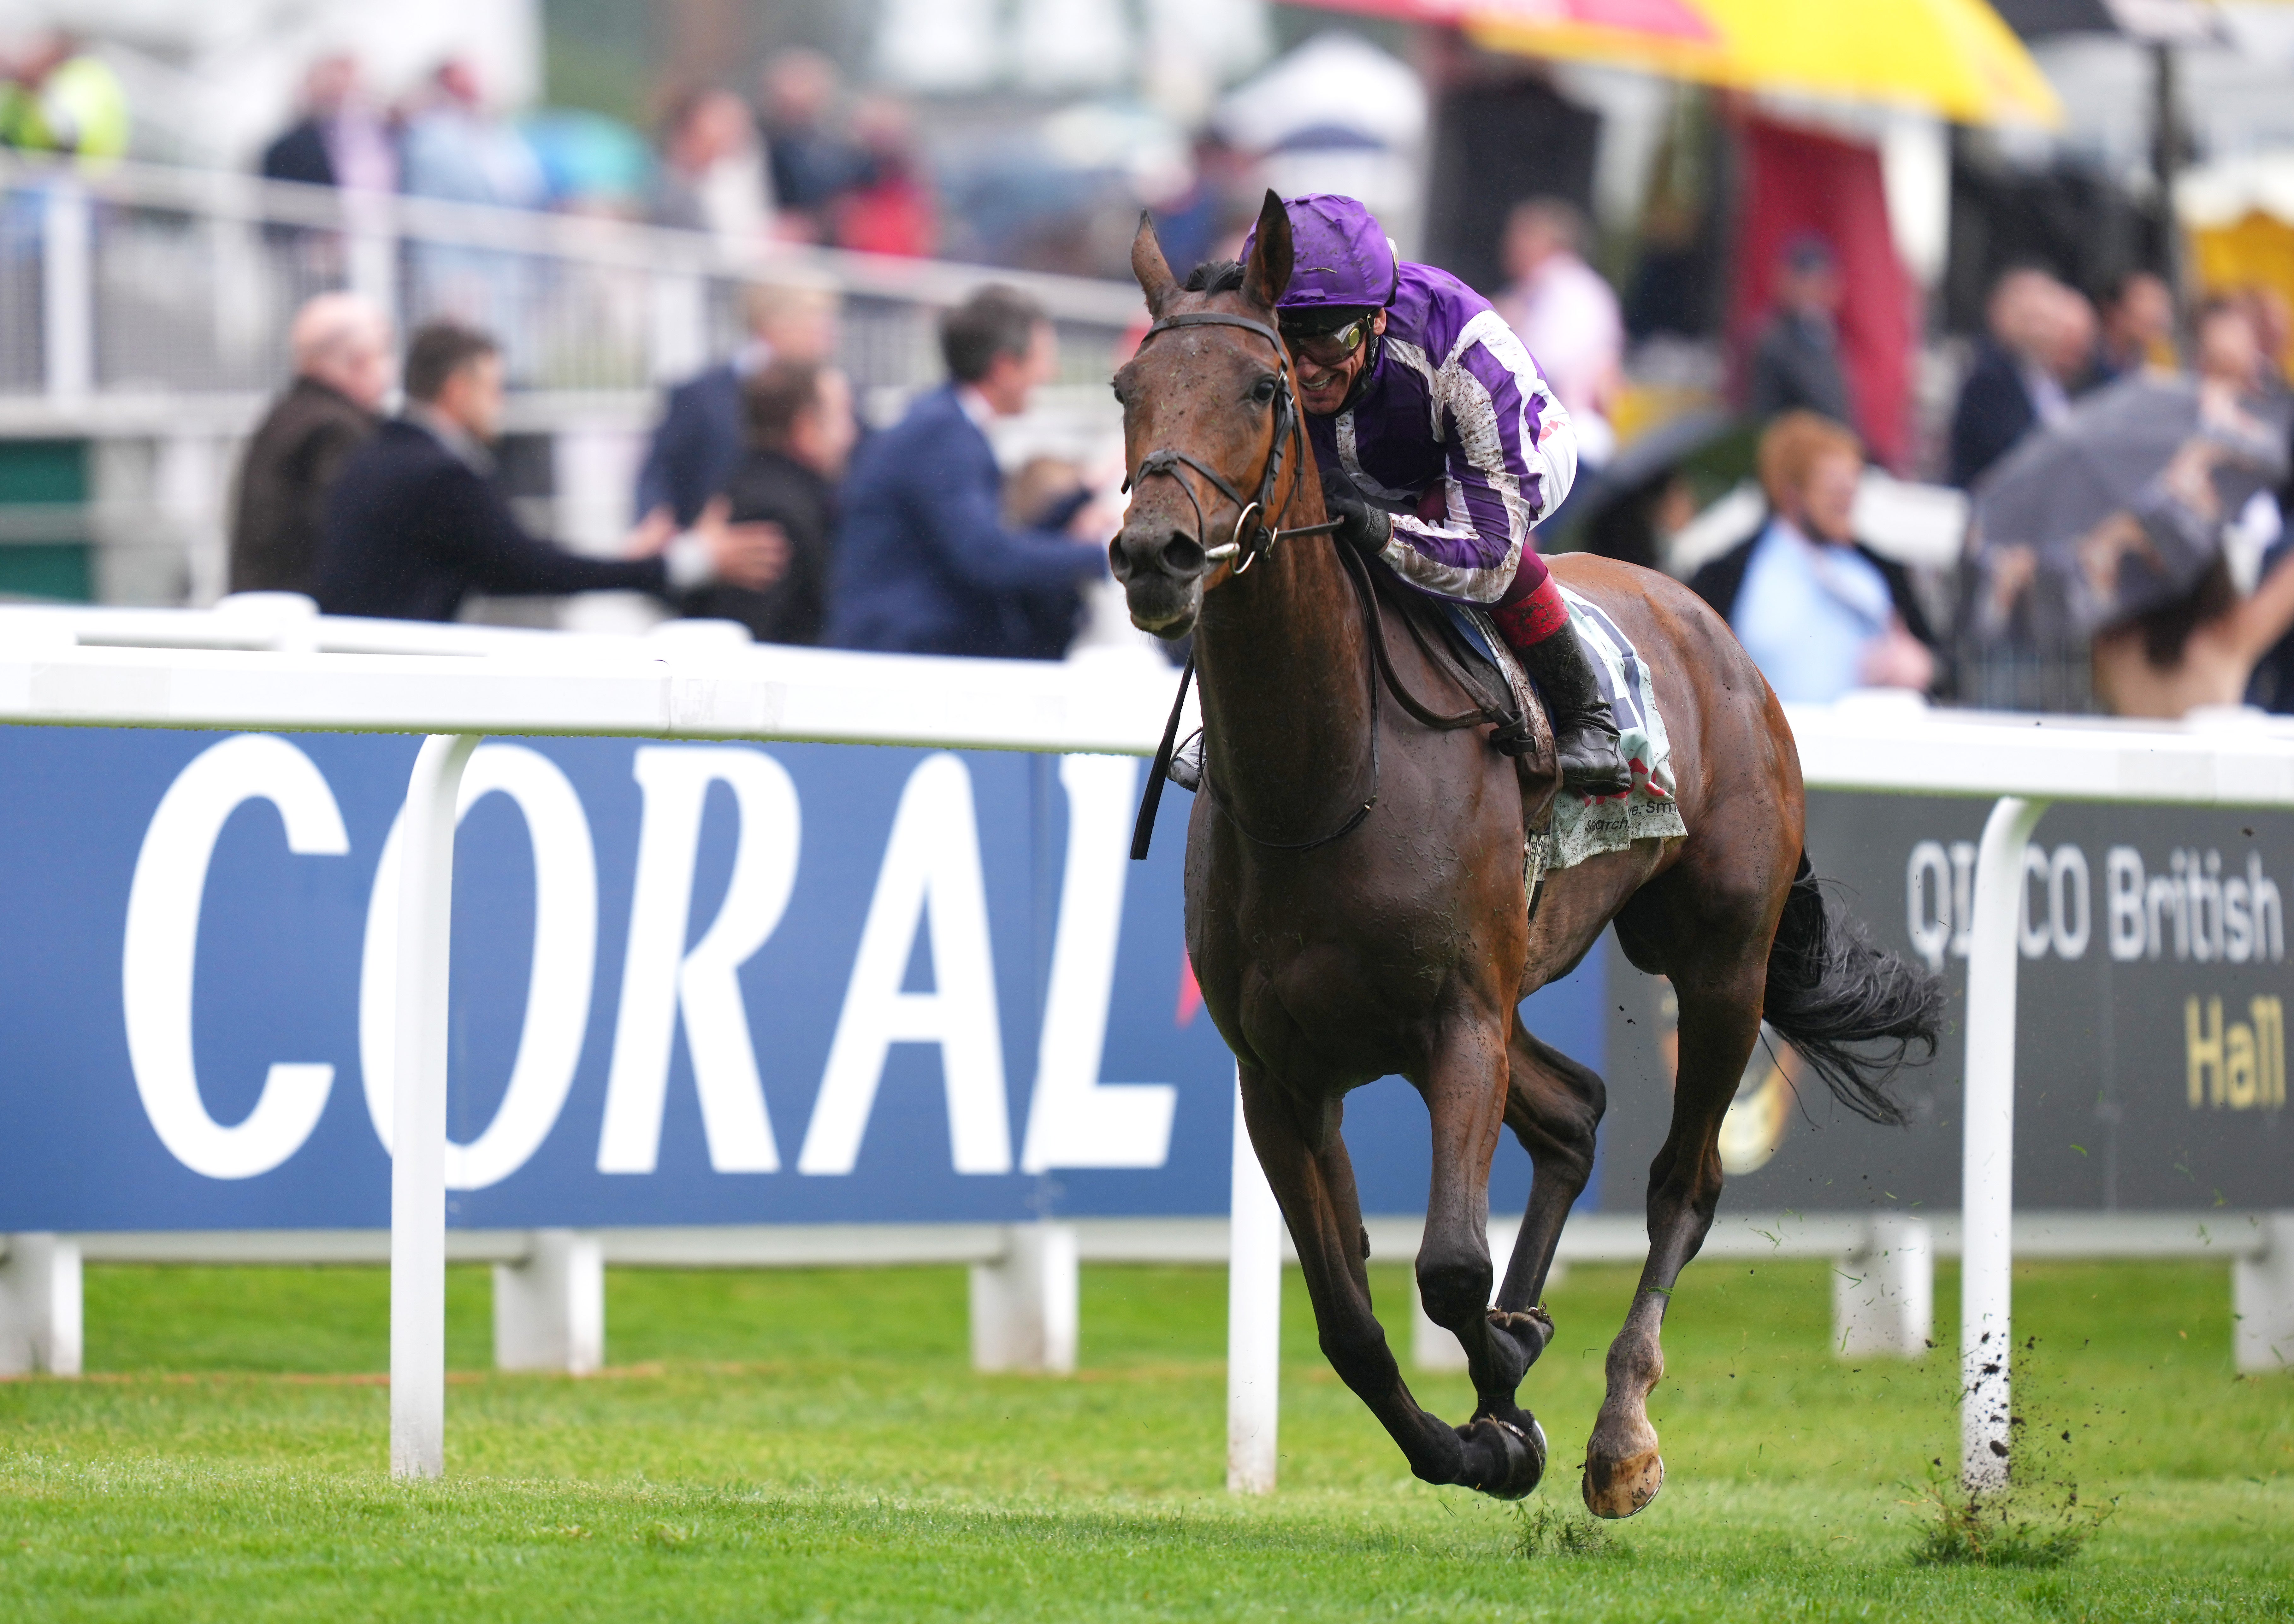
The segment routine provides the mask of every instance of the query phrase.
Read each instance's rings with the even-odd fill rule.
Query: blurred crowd
[[[1590,223],[1572,201],[1534,195],[1501,217],[1491,297],[1570,412],[1580,449],[1577,489],[1539,532],[1547,551],[1580,548],[1679,573],[1729,620],[1787,700],[1825,700],[1860,686],[1899,686],[1966,703],[2164,715],[2245,700],[2294,709],[2294,552],[2283,535],[2294,416],[2285,303],[2263,288],[2181,305],[2167,276],[2142,266],[2083,288],[2041,264],[2010,264],[1990,287],[1981,335],[1948,351],[1956,385],[1910,422],[1916,334],[1873,323],[1908,286],[1874,287],[1872,246],[1784,215],[1743,240],[1720,410],[1652,399],[1636,375],[1641,329],[1598,262]],[[494,258],[437,245],[413,262],[420,306],[460,312],[395,352],[375,313],[329,295],[296,323],[297,382],[253,442],[237,493],[233,585],[313,590],[329,607],[362,613],[454,614],[468,596],[608,589],[650,591],[680,613],[739,620],[761,638],[877,648],[1057,656],[1086,620],[1112,519],[1102,470],[1061,463],[999,472],[992,450],[997,419],[1020,414],[1044,368],[1050,323],[1012,294],[947,314],[947,383],[873,436],[858,428],[850,383],[836,370],[836,293],[792,283],[749,289],[742,348],[669,393],[638,479],[623,556],[575,556],[525,534],[492,478],[502,354],[521,299]],[[313,64],[297,117],[263,151],[261,172],[277,181],[502,207],[613,214],[745,243],[798,240],[883,255],[930,256],[990,215],[937,197],[902,102],[850,91],[826,57],[798,49],[766,61],[751,98],[702,85],[664,98],[650,149],[593,113],[507,118],[466,61],[444,61],[409,95],[386,103],[347,55]],[[126,112],[102,66],[56,35],[8,66],[0,141],[65,151],[118,150]],[[1267,174],[1211,123],[1153,207],[1167,255],[1181,266],[1233,254]],[[1942,544],[1907,545],[1887,504],[1907,480],[1965,493]],[[423,481],[449,483],[462,528],[450,540],[434,517],[372,518]],[[360,564],[402,522],[437,544],[412,575]],[[386,423],[378,415],[403,370],[406,409]],[[458,275],[482,296],[444,296]]]
[[[1539,540],[1676,572],[1727,619],[1785,700],[1822,702],[1861,687],[1899,687],[1969,702],[2166,716],[2241,701],[2294,710],[2294,549],[2283,534],[2294,408],[2283,370],[2285,310],[2266,294],[2211,299],[2184,313],[2160,275],[2131,272],[2093,299],[2036,265],[2002,274],[1939,436],[1939,479],[1968,493],[1943,555],[1904,548],[1873,493],[1908,488],[1876,469],[1839,353],[1840,258],[1820,236],[1786,239],[1742,365],[1742,408],[1616,429],[1635,410],[1618,296],[1585,255],[1586,222],[1567,204],[1544,197],[1517,206],[1503,227],[1506,281],[1492,301],[1544,370],[1580,437],[1578,486]],[[1089,623],[1119,514],[1110,467],[1040,458],[1008,470],[997,461],[997,424],[1021,415],[1053,367],[1053,324],[1023,294],[993,286],[941,318],[946,380],[875,434],[861,430],[850,383],[835,368],[841,303],[833,287],[791,281],[748,288],[743,345],[668,394],[631,492],[633,524],[615,557],[574,555],[526,533],[491,476],[503,407],[500,345],[475,327],[433,322],[397,353],[381,314],[347,294],[312,301],[294,324],[295,381],[250,443],[236,491],[232,588],[308,591],[329,612],[450,619],[471,597],[608,589],[651,593],[674,613],[740,621],[761,640],[891,651],[1059,658]],[[774,183],[836,233],[866,192],[839,189],[851,150],[784,136]],[[713,93],[683,110],[688,124],[718,131],[687,152],[682,207],[726,209],[702,153],[739,150],[747,112]],[[335,132],[342,159],[485,172],[413,122],[394,144]],[[1701,500],[1696,467],[1740,446],[1753,478],[1716,503]],[[1222,204],[1201,231],[1209,253],[1232,248]],[[816,108],[819,81],[777,105]],[[403,372],[403,411],[380,416]]]
[[[937,245],[939,207],[917,156],[907,107],[887,96],[849,97],[832,62],[812,51],[789,50],[764,65],[753,103],[722,87],[673,89],[662,99],[652,150],[624,126],[597,113],[556,112],[517,121],[494,105],[473,65],[457,58],[442,62],[411,94],[386,103],[373,94],[354,57],[330,55],[309,69],[296,118],[263,151],[260,172],[269,179],[510,207],[612,215],[715,233],[737,243],[768,237],[891,255],[929,256]]]
[[[738,353],[671,391],[636,481],[633,524],[613,557],[574,553],[527,532],[495,478],[505,402],[500,345],[484,330],[451,320],[426,323],[399,349],[383,313],[355,294],[329,293],[304,306],[290,335],[296,376],[249,440],[237,481],[231,538],[231,589],[302,592],[333,614],[453,620],[474,598],[611,591],[647,593],[677,613],[739,622],[758,640],[883,651],[1059,659],[1076,640],[1118,519],[1104,487],[1073,463],[1037,457],[1005,478],[989,435],[997,420],[1020,417],[1055,364],[1055,334],[1046,313],[1024,293],[992,284],[942,315],[940,336],[948,381],[918,397],[897,423],[863,438],[848,379],[834,366],[839,301],[821,287],[758,285],[748,289],[748,338]]]
[[[1904,489],[1875,459],[1843,353],[1842,257],[1821,235],[1786,237],[1769,276],[1769,302],[1747,337],[1735,414],[1692,413],[1621,447],[1608,420],[1625,390],[1623,336],[1615,294],[1576,250],[1582,224],[1565,204],[1543,199],[1517,207],[1507,242],[1513,282],[1496,300],[1574,413],[1585,455],[1578,493],[1542,533],[1555,542],[1679,572],[1727,619],[1786,700],[1823,702],[1860,687],[1900,687],[1970,704],[2177,718],[2202,706],[2247,703],[2294,711],[2294,552],[2282,516],[2294,494],[2294,401],[2284,369],[2290,333],[2285,301],[2261,287],[2181,308],[2162,274],[2132,269],[2091,296],[2038,265],[2013,265],[1997,278],[1937,438],[1932,478],[1967,498],[1928,511],[1954,515],[1938,551],[1862,530],[1886,522],[1889,494]],[[1701,512],[1695,468],[1748,455],[1754,482]]]
[[[602,114],[556,111],[518,120],[495,103],[474,64],[459,57],[443,61],[407,95],[378,96],[354,55],[328,54],[308,67],[293,119],[264,147],[258,170],[269,180],[511,207],[607,215],[750,240],[761,236],[899,256],[929,256],[938,243],[940,205],[916,153],[913,121],[904,102],[881,94],[851,97],[828,58],[801,48],[781,53],[763,66],[752,103],[721,87],[674,88],[662,98],[653,142]],[[114,70],[66,30],[47,30],[0,64],[0,147],[96,158],[126,154],[133,121],[127,96]]]

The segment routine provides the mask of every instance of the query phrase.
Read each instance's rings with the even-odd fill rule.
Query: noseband
[[[1178,472],[1183,465],[1200,475],[1238,508],[1238,516],[1228,542],[1204,549],[1207,561],[1234,561],[1234,574],[1245,573],[1262,554],[1268,553],[1285,537],[1327,533],[1338,528],[1337,520],[1285,530],[1266,523],[1289,443],[1302,435],[1285,349],[1275,329],[1256,321],[1224,313],[1186,313],[1156,321],[1141,339],[1141,347],[1164,330],[1192,326],[1222,326],[1240,329],[1264,337],[1274,347],[1278,363],[1273,441],[1255,499],[1247,499],[1224,475],[1186,451],[1167,448],[1148,453],[1121,487],[1127,493],[1144,479],[1159,475],[1174,478],[1187,496],[1198,519],[1198,534],[1208,536],[1208,520],[1192,483]]]

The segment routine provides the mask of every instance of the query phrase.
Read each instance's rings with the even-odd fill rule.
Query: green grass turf
[[[1824,1265],[1696,1265],[1675,1298],[1654,1413],[1671,1475],[1660,1501],[1594,1554],[1520,1556],[1518,1513],[1465,1491],[1416,1484],[1384,1434],[1321,1362],[1295,1273],[1287,1286],[1281,1492],[1245,1502],[1222,1492],[1224,1274],[1208,1269],[1091,1268],[1083,1278],[1084,1371],[1072,1379],[976,1376],[966,1366],[964,1277],[957,1270],[609,1276],[610,1375],[584,1380],[490,1375],[485,1273],[457,1269],[450,1283],[449,1474],[443,1485],[395,1486],[383,1474],[386,1279],[381,1271],[91,1268],[86,1290],[89,1380],[0,1383],[0,1619],[1384,1618],[1602,1620],[2294,1618],[2294,1376],[2241,1380],[2231,1371],[2226,1271],[2167,1265],[2032,1265],[2018,1271],[2018,1335],[2037,1338],[2017,1397],[2087,1500],[2118,1498],[2119,1511],[2070,1566],[2039,1572],[1920,1567],[1908,1555],[1921,1528],[1914,1488],[1956,1436],[1949,1359],[1848,1365],[1831,1355]],[[1631,1289],[1626,1270],[1580,1269],[1550,1295],[1560,1333],[1523,1391],[1552,1436],[1555,1464],[1532,1506],[1575,1508],[1578,1458],[1599,1396],[1601,1352]],[[1462,1377],[1414,1377],[1418,1393],[1455,1420],[1470,1403]],[[1408,1304],[1401,1266],[1376,1265],[1373,1287],[1393,1321]],[[1956,1278],[1939,1278],[1938,1325],[1954,1322]]]

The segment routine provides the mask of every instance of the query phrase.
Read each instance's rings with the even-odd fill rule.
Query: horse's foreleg
[[[1656,1433],[1646,1417],[1646,1398],[1664,1372],[1659,1336],[1669,1298],[1680,1272],[1699,1250],[1714,1215],[1723,1180],[1717,1146],[1719,1131],[1759,1033],[1765,959],[1750,959],[1715,981],[1676,986],[1680,1004],[1678,1068],[1671,1126],[1652,1168],[1647,1206],[1650,1247],[1635,1298],[1607,1358],[1607,1394],[1589,1443],[1582,1492],[1588,1508],[1604,1518],[1631,1516],[1655,1497],[1664,1477]]]
[[[1433,1156],[1426,1229],[1415,1268],[1427,1316],[1459,1336],[1478,1397],[1475,1416],[1460,1432],[1470,1449],[1492,1452],[1486,1467],[1465,1480],[1498,1498],[1517,1498],[1532,1491],[1542,1474],[1546,1453],[1542,1432],[1515,1402],[1514,1392],[1533,1355],[1489,1315],[1493,1274],[1487,1236],[1487,1179],[1506,1108],[1508,1067],[1501,1027],[1496,1019],[1458,1018],[1437,1039],[1420,1087],[1429,1109]]]
[[[1315,1316],[1320,1346],[1335,1371],[1385,1425],[1420,1480],[1438,1483],[1460,1482],[1468,1463],[1468,1450],[1456,1432],[1420,1407],[1408,1389],[1372,1311],[1365,1263],[1365,1240],[1354,1176],[1338,1130],[1340,1100],[1335,1096],[1304,1108],[1293,1096],[1270,1084],[1262,1069],[1245,1062],[1240,1068],[1245,1120],[1254,1149],[1291,1232]]]
[[[1606,1088],[1598,1075],[1530,1035],[1517,1011],[1509,1049],[1509,1078],[1504,1120],[1533,1159],[1534,1173],[1530,1196],[1492,1318],[1493,1328],[1520,1346],[1525,1368],[1542,1352],[1554,1330],[1541,1301],[1563,1225],[1591,1174],[1598,1126],[1606,1106]]]

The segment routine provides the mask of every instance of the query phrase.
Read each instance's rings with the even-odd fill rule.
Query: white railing
[[[845,296],[842,363],[864,390],[913,388],[940,377],[932,316],[990,280],[1022,286],[1044,302],[1062,335],[1062,380],[1102,384],[1112,342],[1143,313],[1130,284],[714,237],[622,222],[269,182],[238,174],[119,164],[81,167],[0,153],[0,426],[25,432],[50,416],[101,423],[108,408],[140,420],[170,397],[208,396],[239,411],[285,377],[287,322],[298,304],[321,290],[356,288],[410,324],[432,314],[454,314],[493,329],[503,340],[517,389],[555,397],[626,396],[696,370],[738,342],[741,285],[758,280],[832,288]]]
[[[410,784],[410,837],[401,881],[400,986],[419,995],[398,1000],[393,1204],[393,1471],[432,1477],[443,1472],[443,1376],[445,926],[455,792],[471,743],[481,735],[630,735],[1151,754],[1171,687],[1168,671],[1141,654],[1052,664],[862,655],[761,646],[679,647],[645,638],[509,641],[474,653],[345,654],[82,646],[70,615],[28,611],[0,628],[0,723],[429,734]],[[1930,712],[1912,702],[1855,701],[1790,711],[1805,781],[1811,788],[1995,799],[1977,862],[1968,1029],[1963,1210],[1963,1473],[1976,1486],[2004,1480],[2009,1444],[2014,993],[2023,845],[2051,800],[2294,808],[2294,726],[2262,721],[2142,727],[2068,719]],[[1273,1486],[1281,1247],[1281,1219],[1238,1127],[1231,1211],[1230,1486],[1257,1491]],[[345,636],[321,620],[311,646]]]
[[[1808,785],[1836,790],[1997,797],[1978,848],[1969,955],[1962,1198],[1962,1479],[1972,1488],[1998,1487],[2007,1481],[2011,1438],[2013,1193],[2016,993],[2026,843],[2050,803],[2058,800],[2224,807],[2294,808],[2294,723],[2241,712],[2175,727],[1999,713],[1929,713],[1916,704],[1877,701],[1788,709]]]
[[[297,593],[256,592],[227,596],[209,609],[167,609],[95,605],[0,605],[0,642],[21,648],[73,646],[327,654],[431,654],[466,657],[509,656],[555,651],[551,657],[574,657],[590,649],[607,657],[641,648],[656,655],[669,650],[746,650],[753,640],[747,628],[728,621],[675,620],[662,621],[633,643],[630,636],[593,636],[556,629],[321,615],[314,601]]]

